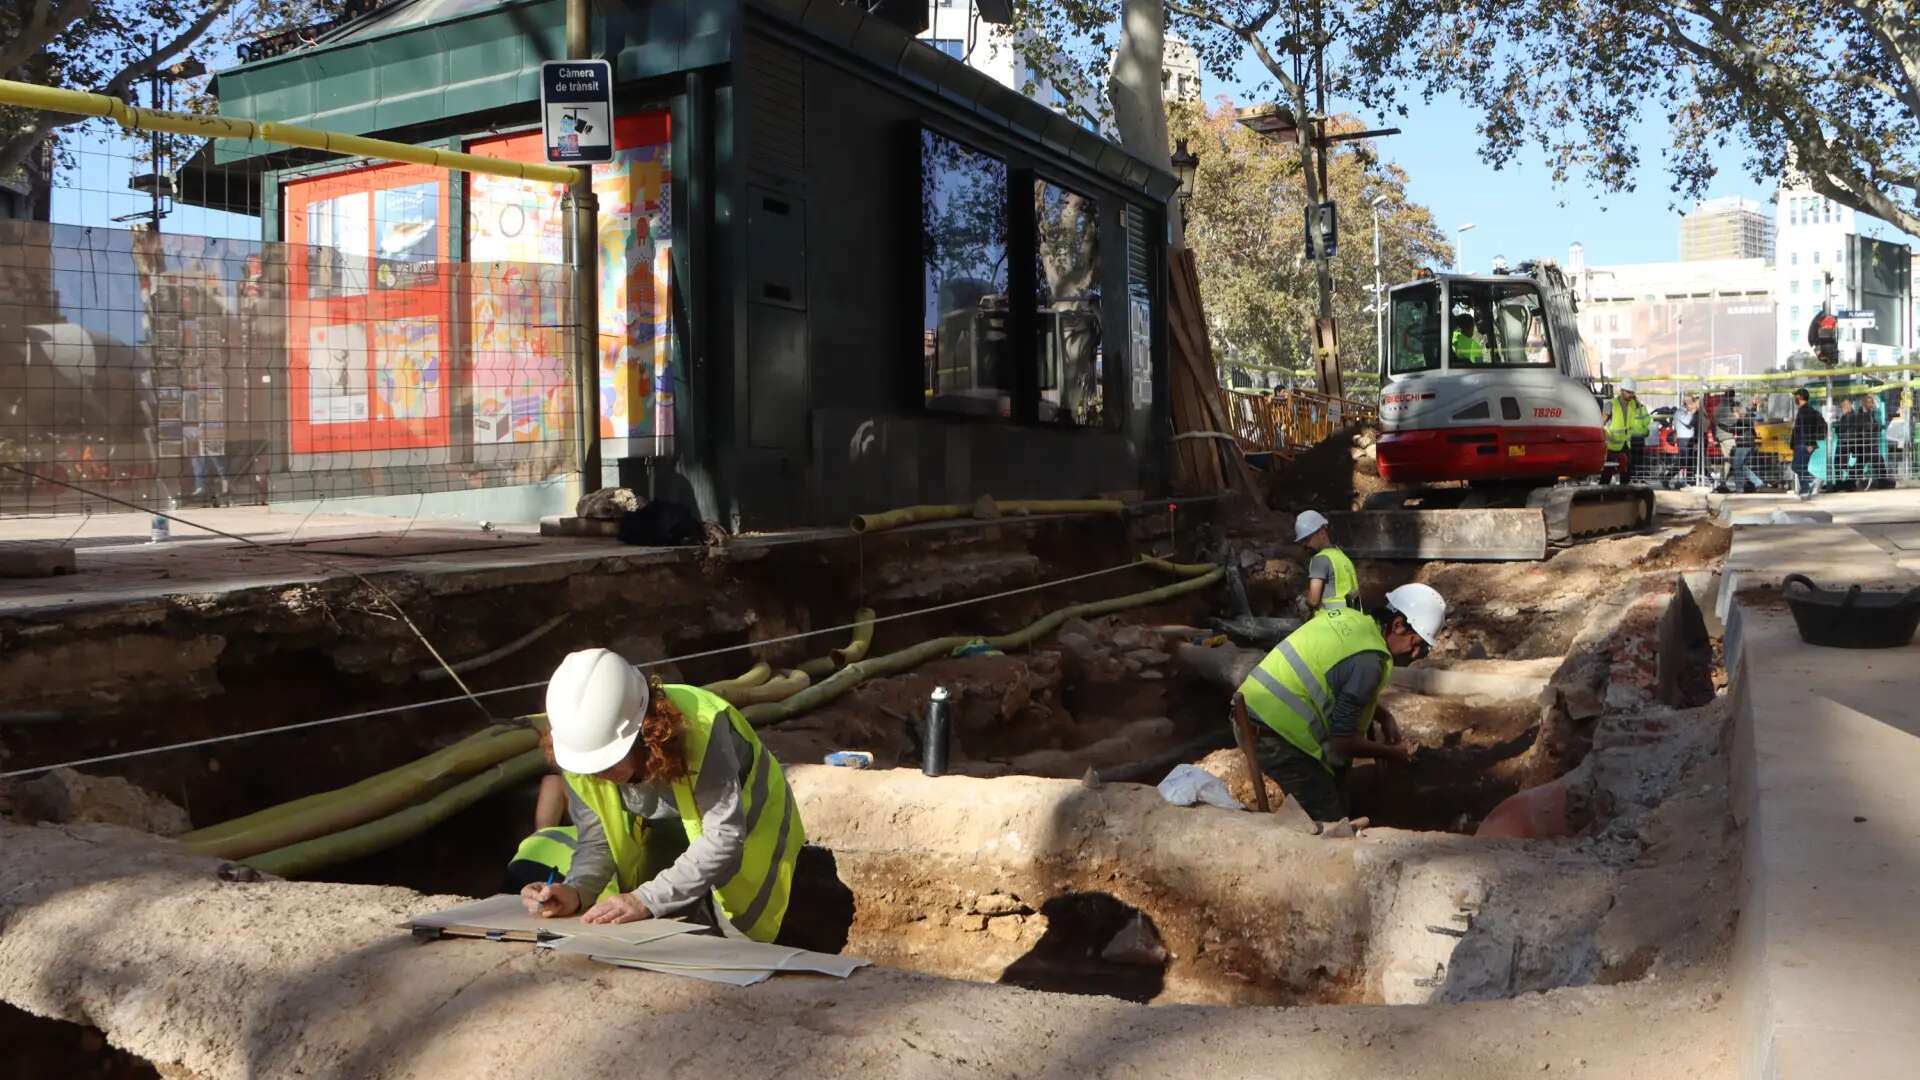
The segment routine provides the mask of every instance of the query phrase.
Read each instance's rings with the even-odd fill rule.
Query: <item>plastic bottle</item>
[[[159,513],[155,513],[150,520],[150,533],[148,543],[160,543],[170,540],[170,522],[169,518]],[[176,500],[169,498],[167,507],[168,513],[176,509]]]
[[[928,776],[939,776],[944,774],[948,760],[950,733],[949,710],[949,696],[945,687],[936,687],[930,695],[923,734],[923,773]]]

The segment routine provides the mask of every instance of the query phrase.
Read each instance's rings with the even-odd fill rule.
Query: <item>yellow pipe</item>
[[[797,669],[816,682],[850,663],[864,657],[871,643],[875,613],[873,609],[864,607],[857,610],[854,616],[853,638],[847,647],[831,649],[828,654],[805,662]]]
[[[514,161],[280,123],[214,115],[195,115],[136,107],[106,95],[0,79],[0,104],[42,111],[111,119],[130,130],[153,130],[215,138],[259,140],[363,158],[418,164],[466,172],[556,183],[570,183],[577,174],[573,167]]]
[[[811,685],[812,679],[804,672],[796,669],[787,671],[757,686],[735,690],[719,695],[737,708],[744,708],[751,705],[781,701],[798,693]]]
[[[850,522],[851,531],[858,533],[875,532],[919,522],[955,519],[972,516],[973,505],[920,505],[876,513],[855,515]],[[995,505],[1001,517],[1022,514],[1041,514],[1122,513],[1126,507],[1118,500],[1088,499],[1084,500],[1024,500],[996,501]]]
[[[731,700],[734,693],[760,686],[768,682],[772,676],[773,671],[769,663],[763,660],[753,665],[748,671],[737,677],[702,685],[701,689],[726,699]]]

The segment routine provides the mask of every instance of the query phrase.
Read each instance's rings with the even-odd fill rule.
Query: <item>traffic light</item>
[[[1839,358],[1838,321],[1836,316],[1824,310],[1815,314],[1807,332],[1807,341],[1819,362],[1831,366],[1837,364]]]

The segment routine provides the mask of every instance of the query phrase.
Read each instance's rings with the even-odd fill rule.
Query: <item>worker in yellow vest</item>
[[[529,913],[561,917],[583,910],[586,924],[622,923],[669,915],[712,923],[722,934],[766,942],[780,937],[805,829],[780,765],[741,714],[724,700],[698,688],[646,680],[620,656],[602,648],[569,654],[547,685],[547,709],[554,757],[569,787],[569,812],[579,835],[565,882],[528,884],[520,893]],[[689,844],[671,864],[652,874],[648,865],[646,827],[670,826],[677,821]]]
[[[542,777],[535,808],[533,833],[521,841],[507,868],[501,892],[518,893],[527,885],[565,878],[571,867],[572,855],[577,845],[577,828],[563,823],[567,804],[567,785],[560,775],[551,773]],[[551,755],[550,744],[546,751]]]
[[[1650,414],[1645,405],[1637,399],[1637,382],[1632,377],[1622,380],[1609,406],[1604,429],[1608,453],[1617,463],[1615,482],[1625,484],[1645,476],[1644,447],[1651,430]]]
[[[1256,747],[1262,770],[1317,821],[1335,821],[1348,816],[1342,781],[1352,758],[1412,761],[1412,749],[1402,741],[1392,717],[1378,704],[1395,664],[1411,664],[1429,654],[1445,619],[1446,605],[1439,592],[1416,582],[1390,591],[1383,607],[1371,612],[1357,607],[1325,612],[1307,622],[1273,649],[1237,690],[1250,715],[1261,722]],[[1381,740],[1371,737],[1378,720]]]
[[[1359,606],[1359,583],[1354,565],[1341,549],[1331,544],[1328,519],[1317,511],[1309,509],[1298,515],[1295,522],[1296,543],[1303,545],[1312,553],[1308,566],[1308,584],[1305,597],[1306,604],[1311,614]]]

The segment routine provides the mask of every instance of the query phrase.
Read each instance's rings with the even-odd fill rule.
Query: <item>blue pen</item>
[[[546,884],[550,886],[555,883],[557,874],[557,869],[550,869],[549,873],[546,880]]]

